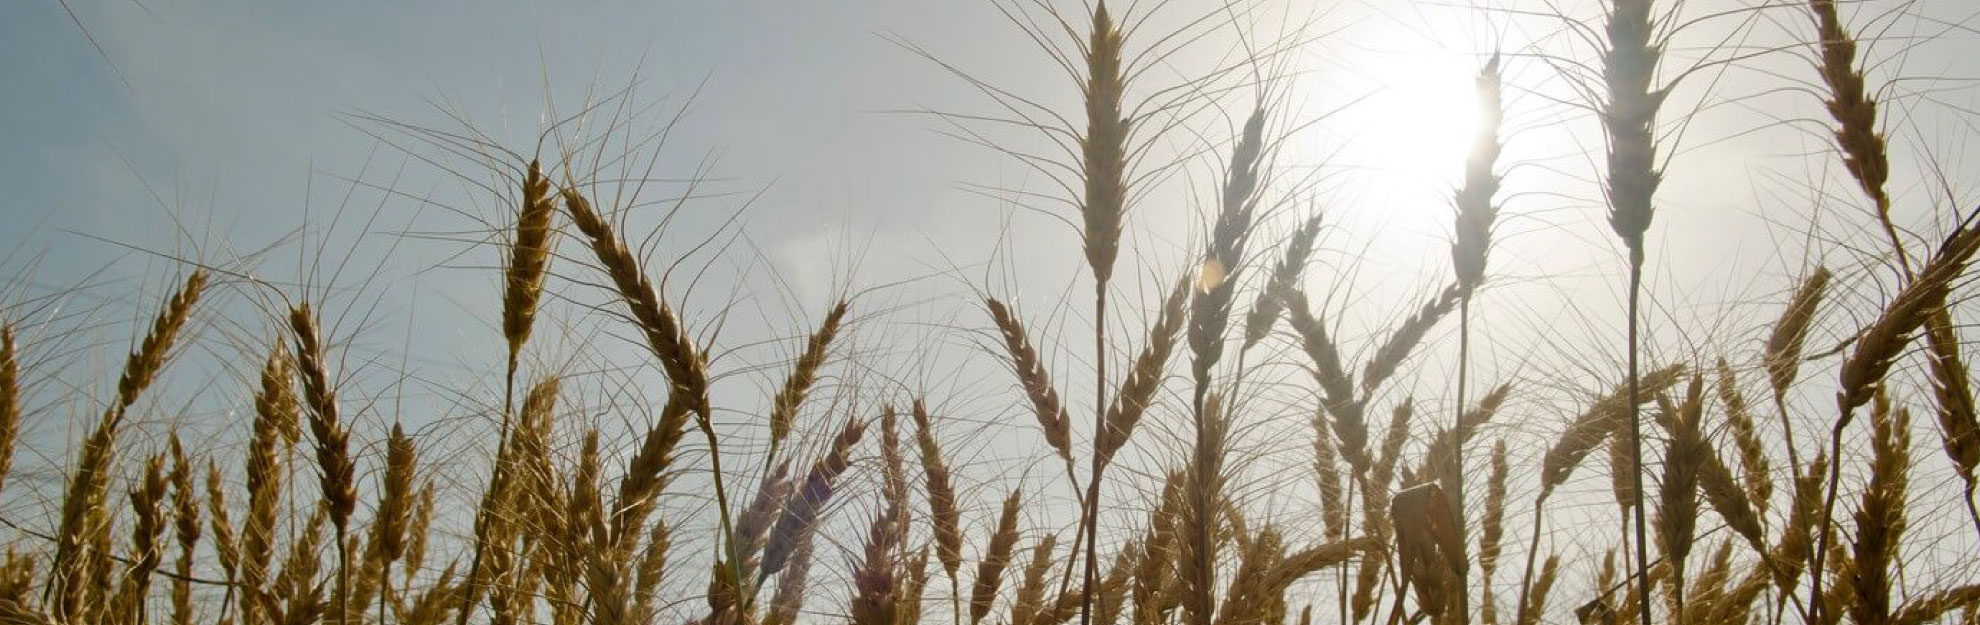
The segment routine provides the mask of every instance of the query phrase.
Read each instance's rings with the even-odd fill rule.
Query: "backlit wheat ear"
[[[205,486],[206,492],[206,502],[216,555],[225,578],[239,593],[243,622],[252,623],[254,619],[246,618],[249,606],[259,602],[250,601],[258,587],[248,587],[237,582],[241,580],[242,560],[238,539],[228,515],[222,479],[217,462],[208,458]]]
[[[249,599],[262,592],[269,575],[276,539],[275,530],[287,472],[283,464],[282,446],[295,443],[300,433],[300,405],[294,393],[294,374],[290,360],[278,341],[272,348],[260,375],[261,386],[255,397],[256,416],[252,426],[246,468],[248,510],[241,529],[241,613],[244,624],[254,625],[260,622],[261,602]],[[216,502],[214,506],[217,523],[224,508]]]
[[[1738,383],[1737,377],[1728,363],[1722,357],[1717,364],[1717,394],[1727,413],[1727,421],[1740,461],[1747,497],[1756,509],[1766,509],[1774,487],[1772,479],[1770,462],[1755,419]]]
[[[1872,200],[1876,216],[1905,270],[1909,273],[1909,261],[1890,217],[1890,199],[1885,190],[1889,167],[1884,136],[1876,127],[1878,120],[1877,102],[1866,90],[1864,76],[1856,66],[1856,40],[1842,23],[1834,0],[1808,0],[1818,28],[1820,55],[1819,69],[1828,92],[1827,107],[1837,124],[1834,134],[1837,144],[1844,154],[1846,167],[1867,197]]]
[[[1123,34],[1114,21],[1105,3],[1101,2],[1095,9],[1088,42],[1084,47],[1086,70],[1082,86],[1085,105],[1087,128],[1080,141],[1085,196],[1080,205],[1084,225],[1083,234],[1085,255],[1096,282],[1103,287],[1110,280],[1122,233],[1128,190],[1127,168],[1131,123],[1123,114],[1123,98],[1127,80],[1123,56]]]
[[[330,521],[340,534],[348,529],[350,517],[356,506],[355,469],[349,450],[348,434],[342,421],[333,381],[328,369],[327,355],[316,317],[306,302],[291,309],[288,321],[295,340],[296,363],[303,382],[303,405],[306,409],[309,428],[314,438],[322,492]]]
[[[1345,537],[1349,521],[1343,483],[1339,472],[1336,452],[1324,410],[1316,410],[1311,422],[1314,433],[1314,463],[1318,489],[1321,499],[1322,517],[1328,540],[1339,540]]]
[[[1840,453],[1844,431],[1853,419],[1854,412],[1877,393],[1896,358],[1908,345],[1912,334],[1922,326],[1931,312],[1943,306],[1952,284],[1963,273],[1967,263],[1980,246],[1980,228],[1973,227],[1970,217],[1949,235],[1911,281],[1907,282],[1885,307],[1878,319],[1863,331],[1853,350],[1841,365],[1837,398],[1839,416],[1831,429],[1829,453],[1831,461],[1818,527],[1827,527],[1833,515],[1840,476]],[[1828,556],[1829,532],[1821,532],[1813,558],[1810,597],[1824,597],[1821,587],[1824,580],[1822,562]],[[1821,621],[1821,601],[1811,601],[1810,621]]]
[[[82,616],[92,594],[104,591],[100,587],[92,588],[90,562],[106,562],[107,553],[84,554],[93,533],[107,537],[108,519],[104,517],[112,462],[123,415],[165,365],[170,351],[206,286],[206,273],[196,270],[189,275],[181,288],[166,300],[136,349],[129,354],[119,380],[117,396],[84,443],[63,498],[63,505],[56,536],[56,551],[51,561],[50,590],[54,598],[50,613],[57,621],[72,621]]]
[[[506,272],[502,314],[504,334],[509,347],[509,368],[512,375],[523,346],[530,336],[551,254],[550,240],[556,200],[551,192],[551,184],[537,161],[531,160],[522,185],[522,197]]]
[[[896,576],[893,559],[897,545],[899,520],[891,516],[899,511],[890,506],[883,506],[883,510],[870,524],[862,559],[856,562],[853,574],[853,596],[850,601],[850,622],[856,625],[893,625],[898,617],[900,584],[901,580]]]
[[[1044,433],[1046,442],[1066,463],[1071,474],[1070,419],[1036,349],[1031,343],[1023,324],[1007,306],[995,298],[986,298],[984,303],[999,331],[1014,369],[1032,406],[1034,415]]]
[[[145,608],[151,577],[162,560],[163,547],[162,542],[166,524],[166,497],[169,484],[165,470],[164,456],[160,455],[148,459],[142,481],[132,488],[129,497],[134,517],[130,560],[110,610],[110,615],[124,623],[146,623]]]
[[[1546,503],[1553,492],[1564,484],[1590,452],[1628,428],[1626,411],[1641,400],[1667,390],[1681,379],[1685,372],[1683,365],[1673,365],[1653,372],[1639,380],[1629,380],[1609,395],[1598,400],[1570,423],[1543,455],[1540,468],[1540,490],[1535,499],[1535,527],[1528,547],[1527,560],[1520,587],[1521,594],[1515,623],[1539,618],[1531,598],[1532,582],[1541,533],[1538,527]]]
[[[1976,486],[1976,467],[1980,467],[1980,408],[1976,408],[1968,371],[1961,357],[1958,334],[1949,308],[1943,306],[1928,313],[1926,324],[1929,353],[1928,362],[1938,406],[1937,415],[1941,430],[1941,445],[1965,482],[1969,503]]]
[[[1185,623],[1192,625],[1210,625],[1213,615],[1220,526],[1218,510],[1224,502],[1224,459],[1229,422],[1222,409],[1221,400],[1215,393],[1207,398],[1198,422],[1193,456],[1186,475],[1179,558],[1177,562],[1178,575],[1183,584],[1182,603]]]
[[[1711,449],[1701,422],[1679,419],[1667,421],[1664,425],[1671,430],[1673,454],[1681,449],[1685,452],[1695,474],[1696,484],[1705,499],[1720,515],[1731,529],[1755,549],[1763,561],[1767,560],[1767,547],[1758,511],[1765,509],[1763,502],[1755,498],[1752,489],[1742,488],[1727,465]]]
[[[1619,427],[1626,427],[1622,420],[1630,399],[1626,388],[1621,388],[1600,399],[1575,418],[1544,455],[1541,468],[1541,489],[1539,497],[1544,499],[1565,482],[1580,463],[1593,449],[1604,442]],[[1668,389],[1681,380],[1686,370],[1683,365],[1673,365],[1650,373],[1641,379],[1639,389],[1644,399]]]
[[[736,581],[727,579],[729,570],[739,570],[745,582],[755,570],[757,556],[764,545],[770,530],[787,504],[795,484],[788,479],[788,463],[780,463],[776,469],[764,477],[749,505],[743,508],[736,521],[736,556],[742,562],[718,567],[711,580],[710,599],[738,590],[733,585]],[[718,612],[728,606],[716,605]]]
[[[1302,223],[1285,244],[1283,257],[1274,265],[1265,285],[1261,289],[1254,303],[1247,313],[1242,345],[1242,349],[1249,350],[1268,335],[1284,307],[1284,294],[1297,287],[1309,259],[1313,252],[1321,224],[1321,213],[1315,212]]]
[[[1479,607],[1482,619],[1489,625],[1497,622],[1497,606],[1493,591],[1494,580],[1501,554],[1507,496],[1507,482],[1510,470],[1505,440],[1501,438],[1494,446],[1491,458],[1491,469],[1488,478],[1484,513],[1480,521],[1480,533],[1477,559],[1480,569],[1481,599]]]
[[[1605,28],[1607,48],[1604,53],[1603,73],[1608,101],[1601,105],[1600,114],[1608,141],[1606,188],[1610,224],[1629,252],[1627,328],[1628,374],[1632,399],[1624,408],[1626,423],[1633,433],[1631,472],[1642,477],[1642,420],[1637,412],[1638,312],[1646,244],[1645,238],[1654,214],[1654,196],[1663,175],[1657,166],[1656,120],[1667,91],[1652,86],[1662,53],[1662,43],[1653,41],[1652,0],[1613,0]],[[1634,508],[1638,578],[1647,578],[1649,565],[1644,506],[1640,500],[1644,489],[1637,487]],[[1648,600],[1639,604],[1640,625],[1652,625]]]
[[[1455,240],[1451,252],[1460,296],[1468,299],[1483,281],[1490,242],[1490,236],[1498,211],[1494,198],[1499,190],[1501,177],[1494,169],[1501,151],[1499,128],[1503,116],[1501,93],[1500,57],[1495,54],[1475,79],[1481,117],[1466,165],[1463,185],[1456,193],[1457,220]]]
[[[1306,295],[1297,289],[1289,289],[1282,294],[1288,322],[1301,338],[1301,345],[1314,367],[1314,375],[1323,393],[1322,404],[1333,418],[1331,424],[1340,443],[1339,452],[1358,475],[1365,475],[1370,467],[1368,432],[1362,405],[1356,397],[1352,378],[1345,370],[1338,347],[1330,337],[1324,321],[1314,316],[1310,309]]]
[[[921,623],[922,603],[929,575],[927,570],[928,550],[925,544],[912,559],[902,557],[901,570],[895,574],[904,580],[901,586],[896,623]]]
[[[1673,590],[1675,597],[1673,618],[1675,622],[1685,622],[1685,599],[1686,561],[1695,537],[1700,466],[1711,452],[1702,435],[1702,379],[1694,375],[1686,391],[1682,404],[1675,408],[1667,406],[1658,413],[1667,420],[1666,428],[1674,434],[1664,457],[1662,478],[1659,483],[1659,503],[1655,525],[1659,544],[1666,562],[1672,565],[1674,577]]]
[[[1193,356],[1192,377],[1197,389],[1197,404],[1208,391],[1211,370],[1221,357],[1232,308],[1258,206],[1261,177],[1261,161],[1265,155],[1263,132],[1266,111],[1261,107],[1251,113],[1233,150],[1224,181],[1218,212],[1211,226],[1207,252],[1197,273],[1198,283],[1191,300],[1187,338]]]
[[[969,617],[972,625],[980,623],[990,612],[1002,583],[1002,576],[1011,559],[1012,552],[1018,539],[1017,518],[1020,508],[1019,493],[1014,490],[1004,501],[995,532],[991,536],[978,565],[975,580],[969,602]]]
[[[1014,625],[1032,625],[1044,615],[1048,608],[1044,603],[1048,582],[1047,574],[1053,565],[1053,551],[1057,545],[1055,534],[1046,534],[1031,549],[1030,558],[1021,574],[1015,592],[1009,624]]]
[[[688,396],[676,393],[670,395],[657,420],[644,436],[641,446],[627,462],[626,474],[619,487],[618,498],[610,518],[615,538],[615,548],[624,547],[629,539],[637,536],[636,530],[655,505],[657,495],[664,486],[667,469],[672,465],[674,453],[686,431],[691,415]],[[539,385],[524,408],[540,402],[547,406],[555,406],[557,387]]]
[[[778,585],[764,620],[764,625],[793,625],[804,603],[815,540],[808,537],[801,541],[778,579]]]
[[[1175,559],[1178,524],[1183,504],[1184,474],[1172,470],[1165,478],[1159,502],[1151,512],[1147,530],[1140,543],[1140,553],[1135,566],[1132,589],[1135,625],[1155,625],[1165,620],[1167,598],[1166,590],[1175,576]]]
[[[789,434],[797,413],[809,391],[817,379],[819,370],[829,354],[831,344],[838,334],[843,320],[849,309],[849,302],[840,299],[827,314],[817,329],[810,335],[801,354],[775,397],[770,417],[772,460],[776,450]]]
[[[1944,590],[1916,600],[1904,607],[1891,622],[1897,625],[1920,625],[1937,620],[1954,610],[1964,607],[1970,610],[1976,603],[1980,603],[1980,585],[1967,585]]]
[[[835,439],[826,454],[814,463],[804,481],[794,494],[778,519],[763,553],[762,566],[757,583],[780,570],[787,561],[797,542],[819,517],[834,491],[833,481],[849,467],[851,449],[863,436],[864,426],[857,421],[849,420]]]
[[[1559,555],[1549,555],[1546,560],[1539,578],[1534,583],[1526,593],[1533,598],[1532,610],[1525,612],[1517,625],[1538,625],[1549,595],[1557,577],[1559,566]]]
[[[1149,332],[1148,343],[1137,357],[1113,402],[1106,411],[1104,425],[1096,445],[1096,465],[1103,467],[1124,447],[1159,389],[1167,363],[1187,314],[1184,308],[1187,280],[1183,280],[1170,292]]]
[[[1361,386],[1364,394],[1372,392],[1394,375],[1409,356],[1441,319],[1453,311],[1459,302],[1460,291],[1455,285],[1441,291],[1398,325],[1378,348],[1365,366]]]
[[[1893,613],[1893,569],[1907,524],[1905,505],[1908,488],[1910,434],[1909,411],[1903,407],[1892,408],[1880,397],[1872,414],[1872,462],[1869,482],[1865,487],[1855,516],[1856,526],[1855,539],[1850,551],[1850,561],[1855,572],[1852,587],[1855,596],[1848,603],[1851,617],[1862,624],[1888,622]]]

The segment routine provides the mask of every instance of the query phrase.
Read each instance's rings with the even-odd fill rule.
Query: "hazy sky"
[[[983,189],[1064,195],[1018,160],[954,136],[973,130],[1006,149],[1053,155],[1038,133],[981,122],[951,123],[915,110],[1007,116],[990,96],[909,48],[919,48],[987,83],[1074,116],[1072,81],[991,2],[922,0],[674,2],[363,1],[359,2],[81,1],[21,0],[0,4],[0,189],[1,304],[90,283],[76,303],[112,302],[96,319],[114,325],[142,315],[181,269],[148,253],[195,258],[290,285],[306,250],[353,262],[344,275],[310,280],[314,289],[363,287],[363,299],[342,291],[353,362],[404,360],[424,378],[487,381],[501,351],[493,324],[496,249],[483,243],[511,210],[477,184],[496,180],[483,162],[422,160],[444,154],[375,118],[455,133],[472,128],[509,149],[529,154],[548,123],[631,84],[639,140],[688,107],[652,177],[710,176],[725,196],[696,202],[650,248],[661,265],[718,232],[726,246],[694,301],[739,304],[724,338],[741,344],[806,331],[838,292],[879,288],[856,308],[885,330],[864,338],[884,355],[883,373],[963,403],[1015,397],[1003,379],[986,386],[959,371],[1002,373],[986,365],[922,365],[934,345],[969,356],[970,335],[939,329],[986,327],[970,289],[1015,296],[1050,335],[1081,346],[1086,304],[1060,305],[1060,294],[1088,292],[1062,206]],[[1586,36],[1553,17],[1523,15],[1555,5],[1579,20],[1600,17],[1595,2],[1265,1],[1225,8],[1179,0],[1162,5],[1129,47],[1184,24],[1202,36],[1148,67],[1141,96],[1258,49],[1271,50],[1272,124],[1285,138],[1274,197],[1298,205],[1259,235],[1275,243],[1299,212],[1320,208],[1331,225],[1313,284],[1355,341],[1404,313],[1447,274],[1451,189],[1470,140],[1472,76],[1495,45],[1507,54],[1505,215],[1494,246],[1493,287],[1481,302],[1483,380],[1558,373],[1562,384],[1613,378],[1617,324],[1621,262],[1596,185],[1602,144],[1575,83],[1596,60]],[[1663,129],[1675,152],[1652,235],[1651,328],[1662,351],[1681,352],[1719,335],[1749,342],[1793,279],[1817,259],[1858,280],[1873,258],[1804,233],[1854,240],[1870,222],[1827,145],[1807,50],[1786,44],[1812,36],[1806,13],[1791,3],[1719,16],[1689,26],[1672,46],[1666,79],[1692,66]],[[1973,206],[1974,150],[1974,6],[1966,0],[1852,2],[1850,20],[1868,32],[1872,82],[1886,88],[1900,220],[1933,242],[1950,204]],[[1143,303],[1192,256],[1215,164],[1255,90],[1244,88],[1189,96],[1189,130],[1164,134],[1157,155],[1195,154],[1154,185],[1129,225],[1137,253],[1117,296]],[[83,346],[90,372],[110,369],[126,331]],[[213,328],[216,342],[255,352],[270,327]],[[1684,20],[1762,4],[1757,0],[1690,2]],[[727,362],[732,371],[790,353],[788,341]],[[595,289],[553,286],[578,301],[597,301]],[[767,385],[773,372],[742,372],[739,384]],[[642,206],[633,222],[651,226],[662,208]],[[620,346],[620,334],[562,338]],[[60,416],[38,426],[45,433],[67,428]],[[232,385],[223,366],[203,374]],[[544,361],[572,357],[552,344]],[[1139,316],[1118,326],[1139,337]],[[678,188],[658,183],[648,200]],[[569,263],[559,275],[591,275]]]

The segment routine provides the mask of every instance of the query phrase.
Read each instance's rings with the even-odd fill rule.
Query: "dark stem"
[[[1465,477],[1463,459],[1464,435],[1462,431],[1468,367],[1469,311],[1470,296],[1468,292],[1460,299],[1459,320],[1460,325],[1458,365],[1456,377],[1456,406],[1452,421],[1453,453],[1451,461],[1451,482],[1453,510],[1457,518],[1456,526],[1460,535],[1460,546],[1463,542],[1465,500],[1463,494]],[[1460,623],[1469,621],[1468,575],[1466,566],[1461,565],[1456,572],[1458,579],[1456,598]]]
[[[1628,374],[1629,416],[1632,439],[1632,469],[1636,485],[1633,489],[1637,576],[1644,591],[1640,593],[1639,612],[1641,625],[1653,625],[1649,597],[1649,570],[1646,525],[1643,498],[1644,487],[1642,453],[1642,433],[1639,400],[1638,357],[1639,339],[1638,316],[1642,263],[1640,250],[1633,250],[1629,281],[1628,313]]]
[[[1527,613],[1529,609],[1529,593],[1534,572],[1534,566],[1540,541],[1541,531],[1543,518],[1542,513],[1545,500],[1544,496],[1536,499],[1534,506],[1534,522],[1523,575],[1521,579],[1519,601],[1516,615],[1515,624],[1527,622]]]
[[[501,478],[505,473],[507,454],[511,434],[515,380],[518,367],[518,359],[515,351],[511,350],[505,377],[504,405],[496,458],[489,484],[491,492],[485,493],[484,497],[494,496],[493,489],[502,485]],[[472,550],[469,567],[461,590],[463,599],[456,621],[457,625],[466,625],[475,607],[469,600],[475,596],[474,588],[480,573],[483,555],[484,541],[476,540]]]
[[[1830,536],[1829,525],[1832,519],[1838,491],[1841,461],[1840,452],[1843,428],[1851,419],[1851,409],[1845,407],[1843,415],[1832,430],[1830,443],[1829,472],[1826,485],[1822,516],[1814,531],[1818,532],[1818,546],[1813,556],[1809,571],[1811,579],[1811,592],[1808,609],[1810,623],[1821,623],[1821,614],[1823,606],[1823,578],[1825,557],[1830,546]]]
[[[1097,521],[1100,486],[1104,467],[1097,445],[1106,435],[1106,394],[1107,382],[1106,371],[1107,355],[1105,338],[1107,301],[1105,281],[1097,281],[1095,289],[1096,314],[1095,319],[1095,367],[1096,371],[1095,434],[1096,448],[1092,464],[1092,472],[1085,504],[1086,553],[1082,587],[1080,625],[1090,625],[1092,594],[1097,574]]]

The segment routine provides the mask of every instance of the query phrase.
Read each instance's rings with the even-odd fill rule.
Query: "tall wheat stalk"
[[[1088,128],[1080,140],[1082,176],[1085,194],[1079,205],[1083,222],[1083,248],[1095,282],[1094,351],[1095,385],[1094,424],[1096,441],[1107,436],[1107,289],[1114,268],[1128,202],[1127,166],[1131,121],[1124,116],[1122,103],[1128,75],[1124,68],[1123,49],[1124,33],[1117,27],[1103,0],[1095,6],[1088,40],[1083,48],[1086,71],[1082,86]],[[1081,625],[1090,625],[1092,591],[1097,581],[1097,524],[1099,494],[1104,466],[1099,453],[1094,454],[1081,527],[1086,548],[1082,581]]]
[[[1655,121],[1666,91],[1651,88],[1661,53],[1661,44],[1653,42],[1652,0],[1613,0],[1606,28],[1608,47],[1603,64],[1608,100],[1600,111],[1609,143],[1607,189],[1610,225],[1629,250],[1627,333],[1629,396],[1627,420],[1631,433],[1631,470],[1641,484],[1642,468],[1642,420],[1638,410],[1639,313],[1646,233],[1654,213],[1653,197],[1662,177],[1656,163]],[[1642,490],[1637,487],[1634,501],[1637,580],[1649,579],[1649,555]],[[1639,612],[1641,625],[1652,625],[1650,601],[1640,601]]]

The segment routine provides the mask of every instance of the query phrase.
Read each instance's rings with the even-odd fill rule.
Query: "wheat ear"
[[[1031,343],[1024,325],[1004,303],[994,298],[985,298],[985,304],[1002,338],[1012,365],[1030,403],[1047,443],[1066,464],[1069,479],[1074,479],[1070,444],[1070,419],[1036,349]]]
[[[1819,529],[1827,527],[1832,518],[1840,474],[1840,453],[1844,431],[1853,419],[1855,410],[1868,402],[1877,391],[1896,358],[1908,345],[1911,335],[1922,326],[1931,312],[1943,305],[1953,281],[1963,273],[1966,264],[1980,247],[1980,228],[1972,227],[1971,216],[1949,235],[1911,281],[1905,284],[1873,323],[1859,337],[1853,350],[1840,367],[1837,401],[1839,415],[1831,430],[1828,455],[1831,460],[1818,528],[1819,538],[1811,566],[1810,621],[1821,622],[1823,574],[1822,562],[1827,555],[1830,533]]]
[[[970,599],[970,622],[975,625],[981,622],[990,612],[1001,584],[1004,571],[1010,561],[1013,550],[1018,539],[1017,518],[1021,506],[1018,491],[1014,490],[1004,501],[996,528],[989,541],[979,562]]]
[[[1296,288],[1313,251],[1321,225],[1321,213],[1315,212],[1302,223],[1285,244],[1283,257],[1274,265],[1256,300],[1247,313],[1242,346],[1242,350],[1249,350],[1268,335],[1284,307],[1284,299],[1281,294]]]
[[[818,328],[808,337],[805,347],[775,397],[770,415],[771,451],[766,457],[766,463],[774,461],[776,451],[789,434],[797,413],[818,376],[819,369],[823,366],[832,344],[849,309],[850,302],[841,299],[828,312]]]
[[[129,354],[119,380],[117,396],[86,440],[63,497],[63,505],[57,531],[56,551],[51,563],[51,581],[46,590],[56,598],[51,602],[44,595],[44,605],[53,605],[52,616],[62,623],[82,617],[91,593],[101,591],[86,581],[102,571],[91,571],[91,562],[107,562],[103,553],[85,553],[87,542],[102,542],[90,537],[108,531],[108,519],[104,518],[110,468],[123,415],[164,366],[172,346],[188,320],[206,285],[206,273],[196,270],[189,275],[181,288],[166,300],[136,349]]]

